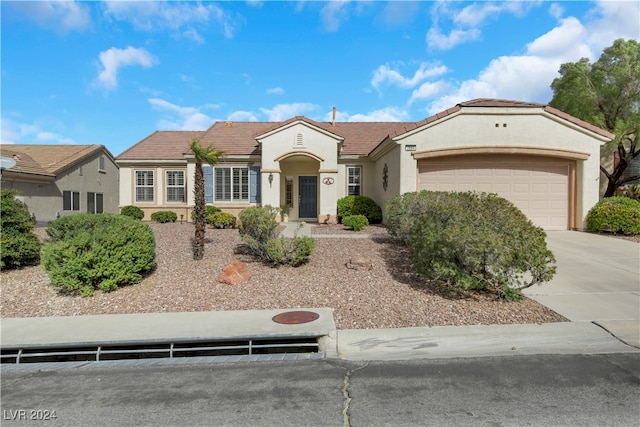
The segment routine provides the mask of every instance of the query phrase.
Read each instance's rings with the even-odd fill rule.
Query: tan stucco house
[[[0,155],[15,160],[15,166],[2,171],[1,182],[2,189],[14,189],[17,198],[26,204],[30,212],[40,224],[45,224],[59,217],[83,212],[100,213],[105,212],[118,213],[119,171],[113,155],[102,145],[49,145],[27,144],[2,144],[0,148]]]
[[[212,145],[225,154],[221,162],[205,169],[206,202],[235,214],[250,205],[290,206],[290,220],[335,223],[337,199],[353,194],[371,197],[382,207],[391,196],[424,189],[433,190],[494,192],[512,201],[536,224],[548,230],[582,229],[586,213],[599,199],[600,147],[614,137],[610,133],[544,104],[488,99],[478,99],[459,104],[447,110],[418,122],[317,122],[305,117],[294,117],[282,122],[216,122],[206,131],[156,131],[116,157],[120,170],[120,206],[137,205],[145,211],[147,220],[155,210],[172,210],[188,220],[194,205],[193,194],[194,161],[189,149],[191,138],[197,138],[203,146]]]

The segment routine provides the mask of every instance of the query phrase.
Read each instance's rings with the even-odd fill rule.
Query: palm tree
[[[204,185],[203,162],[212,165],[218,162],[223,153],[217,150],[211,145],[205,148],[201,146],[197,138],[193,138],[191,142],[191,149],[194,155],[196,167],[195,170],[194,193],[195,199],[195,235],[193,249],[193,254],[194,260],[201,260],[204,255],[204,251],[206,224],[205,195]]]

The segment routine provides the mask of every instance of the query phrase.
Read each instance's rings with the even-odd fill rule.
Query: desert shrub
[[[421,192],[405,198],[395,199],[387,209],[392,215],[395,231],[408,245],[417,271],[423,277],[445,283],[459,289],[483,289],[495,287],[502,296],[512,300],[521,299],[520,289],[549,280],[555,275],[554,255],[547,249],[544,231],[530,222],[523,213],[508,201],[494,194]],[[404,214],[413,218],[400,218],[399,207],[404,204],[411,208]]]
[[[211,205],[205,205],[205,220],[207,223],[211,223],[208,221],[209,216],[221,211],[221,209],[215,206]],[[190,215],[192,223],[193,222],[195,221],[195,210],[193,210]]]
[[[151,214],[151,220],[159,223],[176,222],[177,218],[177,214],[175,212],[171,211],[158,211]]]
[[[144,211],[140,208],[136,206],[132,205],[127,205],[129,206],[124,206],[121,210],[121,215],[123,215],[131,217],[135,219],[142,220],[144,217]]]
[[[211,224],[214,228],[224,228],[231,227],[235,226],[236,218],[232,214],[220,211],[209,215],[207,215],[207,223]]]
[[[293,238],[287,238],[283,237],[270,239],[265,246],[267,256],[264,260],[274,265],[287,264],[296,267],[305,263],[311,255],[315,247],[315,241],[312,237],[306,236],[297,236]]]
[[[37,264],[40,257],[41,244],[37,237],[33,232],[34,225],[28,210],[25,204],[15,199],[15,193],[9,190],[2,190],[0,197],[0,268],[15,268],[26,265]]]
[[[348,216],[355,215],[364,215],[370,224],[379,223],[382,221],[382,210],[373,199],[365,196],[346,196],[346,197],[339,199],[337,203],[337,214],[340,220]]]
[[[264,207],[249,207],[240,212],[239,217],[240,221],[239,230],[242,240],[249,252],[257,256],[264,261],[274,265],[287,264],[297,267],[307,261],[315,247],[315,240],[309,236],[302,237],[296,236],[292,239],[278,236],[276,217],[280,210],[268,205]]]
[[[416,222],[419,214],[425,211],[432,202],[442,195],[446,198],[446,193],[432,192],[426,190],[419,192],[411,192],[394,196],[386,201],[384,215],[386,222],[387,229],[391,235],[405,241],[410,237]]]
[[[606,198],[600,201],[588,212],[586,220],[587,230],[594,232],[603,232],[618,233],[640,235],[640,201],[627,197],[619,196]]]
[[[367,218],[363,215],[351,215],[343,218],[342,222],[344,226],[352,229],[357,232],[363,229],[369,225]]]
[[[80,214],[58,218],[46,229],[50,239],[45,240],[42,250],[42,264],[50,279],[52,286],[73,293],[79,293],[83,296],[93,295],[95,288],[110,292],[120,286],[138,283],[144,273],[150,271],[155,265],[155,240],[152,230],[147,224],[126,215],[106,214]]]

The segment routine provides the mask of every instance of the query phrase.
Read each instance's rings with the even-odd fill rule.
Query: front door
[[[298,217],[306,219],[317,219],[317,177],[313,176],[299,176],[299,208]]]

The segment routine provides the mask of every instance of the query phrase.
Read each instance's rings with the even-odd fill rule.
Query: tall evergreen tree
[[[585,121],[605,129],[614,134],[615,138],[612,143],[617,154],[611,170],[601,165],[601,170],[608,180],[605,198],[614,195],[616,189],[629,182],[640,179],[640,174],[628,173],[627,169],[631,162],[640,156],[640,43],[635,40],[618,39],[609,47],[605,49],[599,59],[592,65],[586,57],[575,63],[564,63],[559,70],[561,77],[555,79],[551,85],[554,95],[550,105]]]
[[[206,223],[205,195],[203,165],[205,163],[211,165],[217,164],[223,153],[214,149],[213,144],[205,148],[201,146],[197,138],[193,138],[191,142],[191,149],[194,155],[196,168],[195,169],[194,191],[195,203],[195,215],[194,219],[195,225],[195,233],[193,247],[193,256],[194,260],[201,260],[204,254]]]

